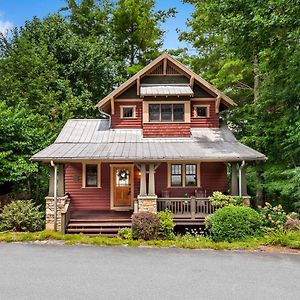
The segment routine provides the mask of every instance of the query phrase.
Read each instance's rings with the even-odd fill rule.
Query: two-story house
[[[238,142],[226,125],[220,121],[219,113],[235,105],[234,101],[169,55],[164,53],[100,101],[96,106],[99,110],[100,119],[73,119],[68,121],[53,144],[33,156],[32,160],[51,164],[49,195],[46,199],[46,218],[47,228],[62,229],[63,232],[83,232],[91,234],[115,233],[121,226],[130,226],[132,212],[149,211],[154,212],[168,208],[174,213],[175,222],[179,225],[202,224],[205,216],[214,210],[207,198],[214,190],[234,195],[247,196],[245,169],[247,163],[267,159],[264,155]],[[231,188],[228,187],[228,174],[230,174]]]

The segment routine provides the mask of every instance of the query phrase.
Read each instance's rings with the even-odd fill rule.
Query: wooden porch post
[[[49,183],[49,189],[48,196],[53,197],[54,195],[54,171],[53,167],[50,167],[49,174],[50,172]]]
[[[248,195],[247,190],[247,186],[246,171],[246,165],[241,171],[241,192],[242,196],[246,196]]]
[[[64,183],[64,165],[62,164],[60,164],[56,166],[58,166],[57,183],[57,196],[60,197],[64,196],[65,192]]]
[[[237,196],[238,194],[238,185],[237,168],[237,163],[231,163],[231,195],[233,196]]]
[[[147,195],[146,186],[146,166],[145,164],[141,164],[141,168],[140,169],[141,173],[140,184],[140,196],[145,196]]]
[[[156,196],[155,191],[155,171],[154,164],[150,164],[149,167],[149,182],[148,195],[151,196]]]

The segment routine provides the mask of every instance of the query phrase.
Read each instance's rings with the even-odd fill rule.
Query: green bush
[[[217,210],[214,214],[209,217],[209,232],[211,233],[213,240],[218,241],[226,241],[230,242],[238,240],[243,240],[249,237],[254,236],[261,234],[262,218],[258,212],[251,208],[242,206],[227,206]]]
[[[173,230],[175,226],[175,224],[173,220],[173,214],[168,210],[164,210],[166,211],[161,211],[157,213],[157,214],[159,221],[159,237],[164,238],[162,239],[167,239],[169,240],[174,239],[175,236]]]
[[[131,228],[121,228],[118,232],[118,236],[123,239],[130,240],[132,239],[132,232]]]
[[[138,212],[140,213],[135,213],[132,218],[132,237],[135,239],[151,240],[156,238],[158,236],[159,224],[159,220],[157,215],[153,213],[147,212]]]
[[[300,230],[300,220],[298,219],[288,218],[283,227],[285,231],[293,231]]]
[[[233,205],[235,206],[242,205],[243,200],[239,197],[236,197],[228,195],[224,195],[223,193],[216,191],[217,192],[213,192],[212,196],[209,197],[209,200],[213,203],[211,204],[215,206],[221,208],[226,206]]]
[[[32,201],[24,200],[18,200],[6,205],[3,209],[0,215],[0,231],[4,231],[9,230],[20,232],[21,231],[28,231],[33,232],[42,230],[44,227],[44,213],[40,211],[40,206],[35,206]]]

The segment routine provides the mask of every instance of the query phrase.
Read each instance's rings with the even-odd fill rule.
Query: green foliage
[[[131,228],[121,228],[118,232],[118,236],[123,239],[130,240],[132,239],[132,232]]]
[[[266,228],[271,229],[282,229],[284,225],[288,218],[287,214],[286,213],[283,209],[281,205],[273,206],[269,203],[266,203],[265,207],[261,208],[259,208],[259,212],[263,218],[263,224]]]
[[[266,241],[265,242],[266,245],[275,246],[287,247],[295,249],[300,249],[300,230],[286,232],[282,230],[278,230],[271,233],[265,237]]]
[[[212,196],[209,197],[209,199],[212,203],[212,205],[213,205],[220,208],[231,205],[237,206],[242,204],[242,198],[228,195],[224,195],[223,193],[216,191],[217,192],[213,192]]]
[[[283,229],[286,231],[291,231],[300,230],[300,220],[298,219],[288,218],[284,225]]]
[[[138,212],[133,215],[132,220],[132,235],[134,239],[138,239],[149,240],[155,239],[158,235],[159,227],[159,220],[157,215],[153,213],[147,212]]]
[[[159,237],[166,239],[172,240],[175,236],[173,230],[175,226],[175,224],[173,220],[173,214],[168,210],[164,210],[166,211],[161,211],[157,213],[157,214],[159,221]]]
[[[113,36],[119,52],[120,57],[130,64],[128,70],[129,75],[133,75],[140,67],[145,65],[159,54],[159,49],[162,45],[163,32],[159,25],[165,22],[168,17],[173,16],[176,12],[174,8],[170,9],[167,11],[155,11],[155,0],[118,0],[116,4],[116,8],[113,10],[112,25]]]
[[[28,231],[32,232],[42,230],[44,226],[44,213],[40,211],[40,206],[35,206],[32,201],[24,200],[18,200],[6,205],[3,209],[0,215],[0,231],[4,231],[8,230],[20,232],[21,231]]]
[[[240,206],[228,206],[217,210],[216,212],[209,217],[210,222],[209,230],[212,236],[215,241],[226,241],[231,242],[237,240],[242,240],[252,236],[257,236],[261,234],[262,217],[254,210],[252,208]]]

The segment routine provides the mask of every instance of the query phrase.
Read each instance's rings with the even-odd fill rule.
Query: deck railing
[[[68,224],[70,220],[70,204],[71,203],[67,202],[64,207],[64,209],[61,213],[61,233],[64,234],[66,233],[66,231]]]
[[[213,213],[217,209],[211,203],[211,201],[206,198],[200,198],[193,197],[189,198],[158,198],[157,203],[157,210],[162,211],[167,209],[171,211],[175,218],[186,218],[191,219],[202,218],[209,214]]]

